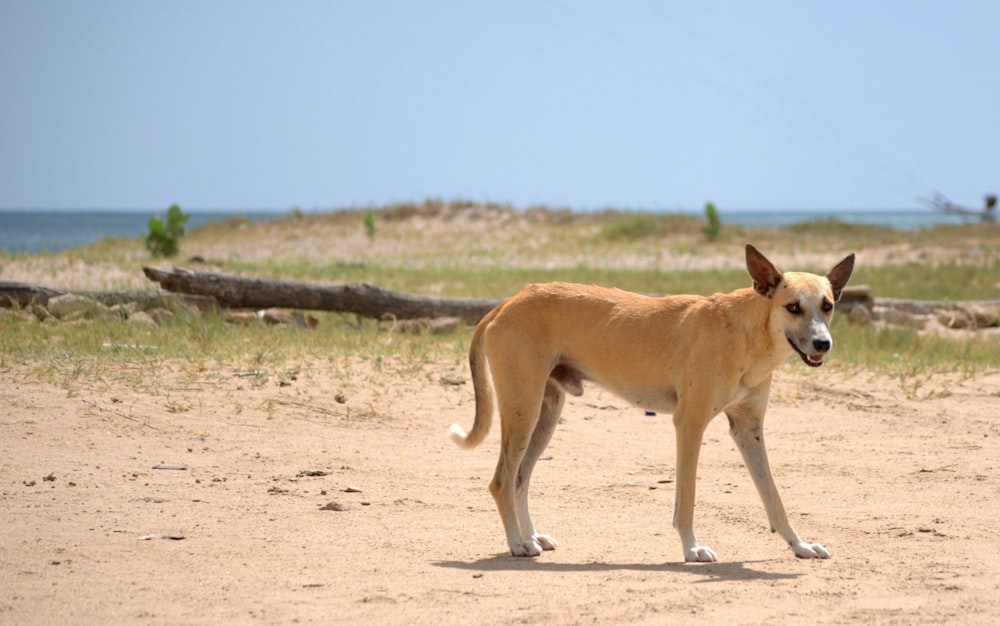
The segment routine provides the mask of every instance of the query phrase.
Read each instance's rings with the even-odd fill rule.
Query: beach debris
[[[1000,327],[1000,300],[971,302],[923,301],[882,298],[877,300],[871,311],[872,320],[886,325],[911,327],[919,331],[962,330],[972,331]]]
[[[503,300],[494,298],[449,298],[422,296],[392,291],[364,282],[343,284],[321,285],[290,281],[265,279],[228,274],[196,271],[189,268],[175,267],[169,270],[144,265],[143,271],[148,278],[169,292],[213,296],[222,306],[234,309],[258,310],[270,308],[339,311],[379,319],[389,316],[401,320],[420,318],[434,319],[455,317],[476,323]]]
[[[290,311],[276,308],[269,308],[257,311],[235,310],[226,310],[224,318],[227,323],[245,326],[260,322],[278,326],[295,326],[310,329],[317,327],[319,323],[318,319],[311,315],[295,310]]]
[[[175,315],[172,310],[162,307],[154,307],[143,312],[147,315],[158,325],[162,325],[164,323],[174,319]]]
[[[249,311],[238,311],[226,310],[224,317],[225,321],[230,324],[234,324],[243,326],[247,326],[259,320],[255,312]]]
[[[390,332],[401,332],[411,334],[419,334],[428,333],[434,335],[443,335],[455,333],[462,321],[460,317],[448,316],[450,317],[420,318],[399,320],[395,320]]]
[[[326,511],[336,511],[341,512],[350,510],[349,506],[342,504],[336,501],[331,501],[326,504],[319,507],[319,510]]]
[[[305,470],[299,472],[295,477],[321,477],[329,475],[329,472],[321,470]]]
[[[137,538],[137,540],[142,541],[148,541],[152,540],[161,539],[176,541],[184,540],[186,538],[184,536],[177,534],[149,534],[147,535],[142,535]]]
[[[203,311],[219,306],[213,297],[190,294],[166,293],[162,291],[84,291],[56,289],[33,284],[11,281],[0,281],[0,307],[13,307],[24,309],[38,307],[44,310],[53,299],[66,295],[72,295],[109,307],[120,305],[128,305],[125,311],[126,315],[139,310],[146,310],[156,307],[172,308],[178,306],[184,306]],[[55,306],[68,306],[69,299]],[[36,315],[42,313],[36,310]]]
[[[982,223],[991,224],[997,222],[997,194],[993,193],[984,194],[983,200],[984,204],[982,209],[975,209],[962,206],[952,202],[940,192],[935,192],[931,198],[917,198],[920,202],[930,207],[947,214],[971,217],[978,217]]]
[[[102,348],[136,350],[147,351],[154,351],[159,349],[159,346],[140,344],[134,344],[114,343],[106,342],[102,344]],[[120,403],[120,400],[114,403]]]
[[[72,319],[84,317],[93,317],[110,312],[108,307],[91,298],[82,295],[67,293],[49,299],[46,308],[51,315],[59,319]]]
[[[847,318],[850,323],[860,326],[871,326],[873,319],[871,309],[859,306],[851,309],[847,314]]]
[[[264,322],[274,325],[293,325],[304,328],[315,328],[318,324],[318,320],[314,317],[299,311],[290,311],[279,309],[272,308],[263,310],[257,312],[257,317]]]
[[[202,311],[224,309],[224,317],[229,323],[248,324],[264,322],[281,326],[293,325],[313,329],[318,323],[316,318],[297,309],[343,311],[374,318],[393,320],[388,343],[395,332],[446,334],[456,332],[463,322],[476,322],[503,299],[428,297],[386,290],[368,283],[337,284],[320,286],[286,281],[268,280],[175,268],[171,271],[144,266],[145,275],[169,291],[114,292],[67,291],[18,282],[0,281],[0,308],[11,308],[3,315],[50,324],[65,322],[85,322],[97,317],[117,317],[138,324],[161,324],[173,318],[175,310]],[[912,300],[874,297],[870,285],[847,286],[836,308],[853,323],[912,327],[923,332],[970,331],[1000,327],[1000,299],[962,302]],[[263,375],[248,372],[235,375]],[[442,384],[453,384],[449,378]]]
[[[405,506],[413,504],[418,505],[424,505],[425,503],[419,499],[402,498],[394,500],[393,504],[400,506]]]
[[[152,469],[157,470],[185,471],[189,469],[187,465],[165,465],[159,464],[152,466]]]

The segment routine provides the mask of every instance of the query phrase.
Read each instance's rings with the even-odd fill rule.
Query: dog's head
[[[747,244],[746,251],[747,269],[756,292],[772,301],[769,327],[775,341],[785,340],[808,366],[817,367],[822,365],[826,354],[832,349],[833,342],[829,327],[835,304],[840,299],[842,292],[852,273],[855,257],[853,253],[847,256],[823,276],[801,272],[791,272],[783,273],[751,245]]]

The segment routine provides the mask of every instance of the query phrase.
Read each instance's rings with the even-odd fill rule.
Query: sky
[[[887,209],[919,208],[918,199],[939,191],[961,205],[981,207],[983,194],[1000,190],[1000,1],[697,1],[415,1],[94,0],[0,0],[0,208],[156,209],[178,202],[184,209],[309,210],[373,206],[435,198],[575,209],[700,210],[707,200],[726,210]]]

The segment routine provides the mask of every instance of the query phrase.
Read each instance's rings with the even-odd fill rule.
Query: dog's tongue
[[[808,355],[808,360],[813,363],[822,363],[824,358],[825,357],[821,354],[817,355]]]

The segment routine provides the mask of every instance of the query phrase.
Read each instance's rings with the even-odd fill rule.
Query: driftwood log
[[[0,307],[46,306],[52,298],[69,294],[83,296],[108,306],[128,302],[138,302],[143,309],[181,303],[203,309],[219,306],[234,309],[298,309],[346,312],[379,319],[392,316],[397,320],[428,320],[440,318],[460,318],[474,324],[501,302],[501,298],[454,298],[426,297],[392,291],[366,283],[321,285],[279,280],[271,280],[178,268],[170,270],[143,267],[144,274],[167,291],[125,291],[105,292],[60,290],[24,283],[0,281]],[[869,324],[873,321],[924,328],[932,318],[947,328],[990,328],[1000,325],[1000,301],[948,302],[923,301],[873,297],[870,287],[859,285],[846,288],[838,307],[854,323]]]
[[[867,285],[848,285],[843,289],[840,301],[837,304],[837,311],[847,312],[856,307],[861,307],[871,309],[874,307],[876,301],[873,295],[871,287]]]
[[[259,310],[277,308],[325,310],[348,312],[379,318],[389,315],[402,319],[458,317],[475,323],[503,300],[499,298],[445,298],[425,297],[391,291],[366,283],[343,284],[326,286],[286,281],[258,279],[217,273],[199,272],[183,268],[167,270],[144,266],[144,274],[167,291],[84,291],[55,289],[27,283],[0,281],[0,307],[15,307],[25,308],[34,304],[46,305],[51,298],[68,294],[80,295],[109,306],[129,302],[138,302],[146,308],[180,302],[202,309],[218,306]],[[845,309],[861,306],[871,309],[875,301],[868,286],[849,287],[845,291],[839,307]],[[925,303],[917,301],[878,299],[903,309],[922,308]]]
[[[143,271],[149,279],[160,284],[167,291],[213,297],[222,307],[258,309],[279,308],[319,310],[346,312],[373,318],[393,317],[402,319],[458,317],[475,323],[501,302],[501,299],[424,297],[384,289],[368,283],[322,285],[280,280],[272,280],[217,273],[203,272],[182,268],[167,270],[144,266]]]
[[[474,324],[503,300],[495,298],[452,298],[426,297],[387,290],[368,283],[335,284],[326,286],[297,282],[264,279],[217,273],[201,272],[183,268],[168,270],[144,267],[145,275],[169,291],[213,297],[222,307],[256,309],[278,308],[324,310],[353,313],[374,318],[394,317],[398,320],[429,318],[461,318]],[[880,315],[879,311],[935,310],[949,315],[957,309],[963,310],[973,303],[946,303],[874,298],[870,286],[858,285],[846,287],[838,307],[849,316],[856,308],[869,315],[852,316],[852,320],[870,324],[874,317],[896,319],[891,315]],[[965,322],[963,313],[961,323],[973,327],[993,326],[997,323],[988,320],[989,315],[977,315],[975,320]],[[945,326],[954,327],[957,323],[948,322]],[[983,302],[988,306],[995,302]]]
[[[209,295],[196,295],[180,293],[165,293],[161,291],[86,291],[55,289],[27,283],[4,281],[0,281],[0,307],[8,308],[12,307],[25,308],[34,305],[46,306],[51,299],[68,294],[82,296],[108,306],[133,302],[138,303],[145,309],[158,306],[168,307],[173,304],[182,303],[203,310],[217,306],[216,300]]]
[[[146,276],[169,291],[214,297],[222,306],[247,309],[286,308],[341,311],[378,318],[390,316],[400,319],[458,317],[476,323],[503,300],[498,298],[444,298],[419,296],[387,290],[368,283],[339,284],[324,286],[291,281],[270,280],[217,273],[201,272],[185,268],[166,270],[145,266],[143,270]],[[857,306],[872,308],[874,301],[869,286],[856,286],[845,289],[840,306],[847,309]]]

